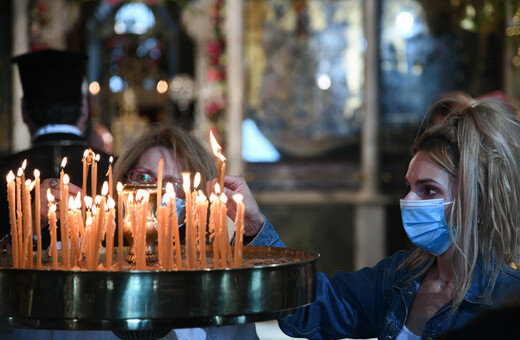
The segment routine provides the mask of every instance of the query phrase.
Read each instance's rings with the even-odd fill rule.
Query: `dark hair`
[[[81,114],[82,107],[80,102],[76,104],[54,103],[41,103],[24,100],[23,102],[25,110],[35,125],[40,126],[51,124],[63,124],[76,125]]]

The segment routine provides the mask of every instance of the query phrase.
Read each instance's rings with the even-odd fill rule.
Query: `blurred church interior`
[[[47,47],[86,53],[89,57],[85,90],[89,98],[91,132],[101,127],[113,139],[110,147],[115,156],[151,122],[181,125],[207,141],[210,129],[222,143],[228,162],[228,174],[245,176],[262,208],[289,247],[315,250],[321,253],[318,269],[332,275],[336,268],[349,271],[374,264],[381,258],[409,245],[401,226],[399,200],[406,191],[404,181],[410,146],[417,134],[427,108],[441,93],[462,90],[475,97],[495,91],[503,92],[516,107],[520,94],[519,20],[517,1],[486,0],[168,0],[8,0],[0,2],[0,151],[4,155],[29,147],[28,132],[20,117],[21,88],[16,68],[9,60],[15,55]]]

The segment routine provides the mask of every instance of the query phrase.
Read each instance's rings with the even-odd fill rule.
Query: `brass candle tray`
[[[87,271],[35,270],[4,268],[0,270],[0,326],[29,328],[76,330],[113,330],[132,331],[228,325],[270,320],[288,315],[295,308],[309,304],[315,299],[316,261],[320,255],[316,252],[285,248],[247,246],[243,249],[245,266],[238,268],[167,271],[150,270],[142,271]]]

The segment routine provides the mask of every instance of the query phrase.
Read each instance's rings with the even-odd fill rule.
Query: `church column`
[[[386,255],[385,242],[385,200],[379,193],[379,142],[378,138],[379,114],[379,25],[379,18],[380,4],[378,0],[364,0],[365,30],[367,45],[365,60],[365,101],[361,142],[361,157],[362,185],[360,201],[356,207],[355,226],[355,248],[354,265],[356,269],[373,265]]]
[[[226,24],[227,52],[227,66],[228,88],[227,101],[228,99],[227,126],[227,173],[234,175],[243,175],[243,165],[241,153],[242,145],[242,132],[243,110],[244,94],[243,43],[243,4],[242,0],[227,0],[226,7],[227,11]]]
[[[30,144],[30,137],[29,132],[22,119],[21,108],[21,104],[22,90],[17,67],[13,63],[12,78],[12,116],[13,128],[11,144],[12,146],[12,151],[15,152],[28,148]],[[14,56],[28,52],[29,46],[28,21],[27,13],[28,11],[28,0],[18,0],[16,1],[12,1],[12,16],[13,28],[12,26],[13,39],[12,37],[13,45],[12,51]]]

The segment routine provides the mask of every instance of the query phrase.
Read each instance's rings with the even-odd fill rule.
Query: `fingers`
[[[55,188],[58,187],[59,183],[59,179],[53,178],[51,179],[50,180],[49,185],[51,188]]]

